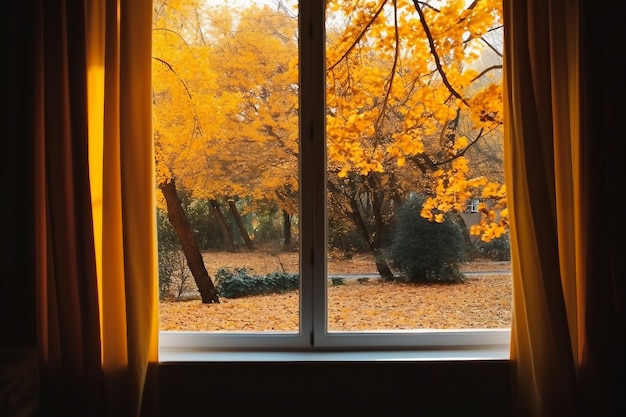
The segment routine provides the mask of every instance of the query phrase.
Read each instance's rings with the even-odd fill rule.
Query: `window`
[[[479,203],[480,203],[479,199],[473,198],[472,198],[467,201],[467,212],[470,213],[478,213],[479,211]]]
[[[445,186],[486,186],[473,181],[461,158],[476,141],[497,141],[497,111],[489,101],[497,87],[484,72],[461,63],[444,81],[445,70],[456,57],[452,51],[438,63],[418,57],[428,46],[429,38],[415,39],[412,33],[425,33],[412,2],[362,2],[333,1],[325,13],[324,2],[271,2],[207,4],[206,8],[155,7],[155,141],[158,185],[162,192],[160,227],[167,229],[169,239],[160,239],[160,289],[184,294],[185,285],[200,288],[202,299],[197,314],[212,315],[215,287],[224,292],[224,282],[255,282],[255,271],[223,268],[210,272],[200,271],[210,255],[198,259],[198,242],[185,241],[184,227],[199,233],[201,221],[194,223],[194,213],[211,213],[216,224],[205,236],[222,236],[221,244],[232,244],[239,234],[240,251],[248,251],[260,241],[268,219],[258,214],[273,212],[274,219],[282,217],[284,234],[275,239],[283,244],[295,242],[297,287],[289,302],[297,295],[293,327],[276,329],[271,326],[240,325],[227,329],[196,328],[164,329],[159,339],[163,353],[180,350],[221,351],[310,351],[425,350],[490,351],[494,356],[508,355],[509,330],[505,327],[442,328],[427,325],[407,328],[401,326],[339,327],[328,306],[337,301],[332,290],[346,279],[329,273],[329,256],[341,239],[354,239],[375,260],[376,274],[391,281],[398,273],[382,253],[387,249],[391,219],[410,195],[423,196],[421,217],[464,211],[466,200],[450,203]],[[460,35],[466,55],[478,53],[470,48],[476,30],[492,34],[490,28],[469,26]],[[465,99],[451,85],[461,86],[484,112],[478,115],[461,111]],[[277,297],[267,299],[267,314],[273,317],[286,310]],[[376,305],[366,311],[370,316],[393,315],[393,305]],[[291,271],[280,260],[282,285],[288,286]],[[442,17],[433,27],[434,34],[454,25]],[[180,223],[170,228],[166,213],[178,212]],[[177,302],[170,302],[171,312],[162,307],[161,315],[176,314]],[[370,32],[363,36],[353,29],[371,24]],[[197,268],[192,277],[185,267],[187,262],[193,268],[195,258]],[[443,212],[426,204],[449,205]],[[432,156],[419,146],[433,146]],[[356,282],[367,284],[370,276]],[[181,241],[182,249],[171,250]]]

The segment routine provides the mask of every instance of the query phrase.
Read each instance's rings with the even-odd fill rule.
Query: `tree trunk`
[[[174,229],[178,237],[189,268],[193,276],[199,290],[201,297],[203,303],[219,303],[217,292],[204,264],[203,259],[198,247],[196,240],[185,213],[180,203],[174,179],[159,185],[166,201],[168,212],[168,218]]]
[[[394,276],[388,264],[382,255],[380,250],[376,250],[374,253],[375,259],[375,263],[378,271],[384,281],[390,281],[394,280]]]
[[[371,201],[372,209],[374,216],[375,227],[374,228],[374,233],[372,243],[375,254],[380,251],[382,239],[383,227],[382,205],[384,200],[384,192],[382,189],[379,176],[375,172],[368,174],[368,180],[371,190],[370,192],[372,196]]]
[[[474,252],[476,251],[476,247],[473,242],[469,233],[469,229],[466,224],[463,218],[460,214],[456,213],[450,213],[448,214],[450,217],[452,222],[456,223],[458,225],[463,237],[467,250],[472,252],[466,254],[472,257],[474,256]]]
[[[211,198],[210,202],[212,209],[220,227],[221,233],[223,240],[225,250],[230,252],[234,252],[235,250],[233,239],[232,235],[227,225],[217,200]]]
[[[283,229],[284,237],[284,246],[288,248],[291,244],[291,217],[289,213],[285,210],[283,209],[282,214],[283,212],[283,225],[284,231]]]
[[[383,280],[393,280],[394,276],[382,253],[382,238],[384,227],[384,220],[382,210],[383,203],[385,199],[385,193],[382,187],[379,175],[373,171],[368,177],[367,180],[370,186],[372,195],[372,210],[374,214],[374,220],[375,224],[374,231],[374,235],[371,241],[371,245],[370,249],[374,255],[377,268]]]
[[[254,245],[244,225],[240,214],[233,199],[229,199],[228,202],[230,211],[234,218],[245,244],[248,249],[253,249]]]
[[[350,209],[346,209],[345,212],[348,217],[356,227],[358,234],[362,237],[370,251],[374,256],[375,263],[381,278],[386,281],[392,281],[394,278],[393,273],[382,254],[381,248],[383,228],[383,218],[381,209],[383,198],[382,191],[377,191],[375,187],[372,201],[374,216],[374,233],[370,233],[363,217],[359,203],[359,197],[353,187],[353,192],[349,194],[341,192],[339,193],[346,197],[350,204]],[[331,191],[335,192],[339,191],[337,187],[331,186]],[[376,185],[374,181],[377,179],[370,180],[370,186]]]

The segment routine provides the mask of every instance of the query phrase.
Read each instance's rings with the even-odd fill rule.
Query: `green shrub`
[[[332,277],[331,279],[332,285],[344,285],[345,283],[345,279],[341,277]]]
[[[405,278],[412,282],[458,282],[463,281],[464,275],[459,271],[458,264],[463,258],[464,240],[459,226],[450,220],[446,220],[442,223],[431,222],[419,215],[425,199],[423,196],[411,196],[398,210],[395,225],[392,235],[392,242],[385,252],[391,266],[401,272]]]
[[[217,221],[206,199],[197,199],[190,202],[185,208],[188,220],[193,231],[199,248],[201,250],[221,249],[223,246],[221,235]]]
[[[275,272],[265,275],[256,275],[250,274],[248,268],[237,268],[233,269],[221,268],[216,272],[215,279],[215,283],[216,289],[219,295],[226,298],[239,298],[249,296],[288,292],[299,288],[299,275],[294,273],[279,272]]]
[[[495,261],[510,261],[511,257],[509,235],[507,234],[497,238],[493,239],[489,242],[479,241],[477,244],[478,251],[481,256],[487,259]]]
[[[355,228],[354,224],[345,213],[345,209],[341,203],[341,198],[330,194],[328,200],[327,208],[328,224],[327,232],[328,234],[328,244],[330,248],[340,251],[348,257],[358,253],[367,253],[369,249],[367,243]]]
[[[254,217],[255,225],[254,229],[255,241],[262,244],[281,242],[283,238],[283,226],[282,211],[281,213],[277,204],[265,204],[261,205],[255,210]]]
[[[352,228],[351,229],[337,228],[331,228],[332,225],[329,221],[329,247],[340,251],[349,257],[358,253],[367,253],[368,250],[367,245],[362,236],[359,235],[357,231]]]
[[[177,269],[176,254],[180,249],[177,237],[167,217],[167,212],[159,209],[157,212],[157,228],[158,250],[158,267],[159,289],[159,295],[160,299],[166,298],[170,291],[173,284],[173,278],[174,274]]]

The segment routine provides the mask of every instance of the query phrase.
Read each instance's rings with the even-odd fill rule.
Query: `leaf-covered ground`
[[[343,285],[328,284],[329,309],[329,331],[395,330],[402,329],[506,328],[510,326],[511,298],[511,277],[509,273],[496,273],[509,268],[509,263],[474,262],[463,265],[463,271],[497,271],[482,275],[469,275],[467,281],[461,284],[429,284],[387,283],[372,279],[347,279]],[[191,287],[185,294],[184,301],[163,300],[160,304],[160,330],[215,331],[297,331],[299,311],[297,291],[287,293],[231,299],[222,297],[219,304],[201,304],[196,292]],[[211,277],[219,267],[246,267],[256,274],[265,274],[276,270],[297,271],[298,259],[295,253],[274,254],[261,252],[233,253],[212,252],[203,254]],[[329,274],[364,274],[376,272],[373,260],[368,256],[358,256],[348,259],[331,255],[328,266]]]

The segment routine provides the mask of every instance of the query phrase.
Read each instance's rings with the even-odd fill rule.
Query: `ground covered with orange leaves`
[[[466,272],[485,271],[481,274],[468,274],[466,282],[459,284],[418,284],[383,282],[365,275],[376,272],[373,260],[370,256],[361,255],[350,258],[330,255],[328,266],[328,274],[351,274],[352,278],[345,279],[341,285],[334,285],[330,280],[328,287],[328,323],[330,331],[345,331],[423,329],[509,328],[511,320],[511,275],[507,271],[510,267],[509,263],[475,262],[464,264],[461,269]],[[299,291],[277,294],[230,299],[222,297],[219,304],[202,304],[192,284],[180,299],[161,301],[160,306],[160,330],[194,331],[297,331],[299,312]],[[275,271],[297,272],[298,258],[296,253],[276,253],[257,251],[236,253],[214,252],[203,254],[209,274],[213,277],[219,267],[245,267],[260,275]]]

